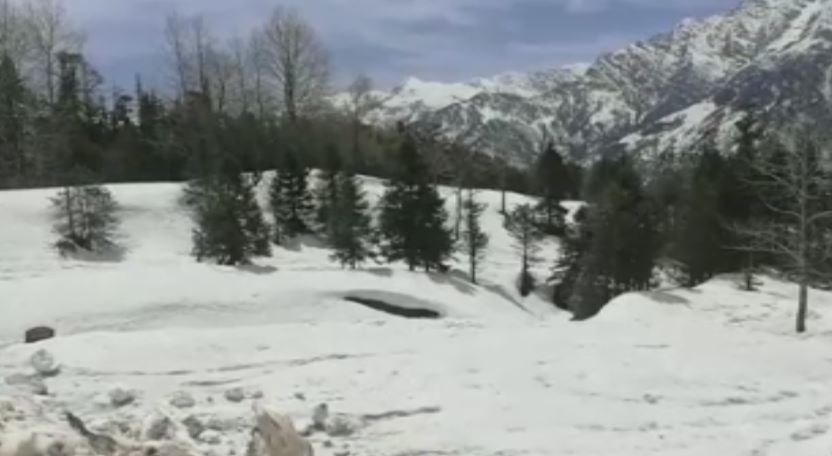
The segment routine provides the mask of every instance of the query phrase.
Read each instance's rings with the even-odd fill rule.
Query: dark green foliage
[[[52,205],[53,229],[59,237],[54,246],[63,257],[84,252],[101,254],[116,253],[119,248],[117,241],[117,232],[120,221],[117,216],[118,206],[112,195],[106,187],[86,182],[88,178],[85,172],[77,171],[74,175],[76,184],[63,187],[51,200]]]
[[[605,185],[596,188],[586,224],[591,236],[591,242],[580,259],[581,269],[577,276],[569,306],[577,319],[588,318],[596,314],[609,299],[624,292],[648,289],[651,283],[655,261],[661,246],[661,238],[658,230],[654,203],[646,196],[641,179],[629,158],[606,159],[596,165],[596,171],[602,173],[608,180]],[[597,183],[598,176],[593,176]]]
[[[535,281],[530,269],[531,265],[538,260],[537,255],[540,249],[540,242],[543,238],[543,234],[540,230],[535,217],[534,209],[529,204],[525,204],[516,207],[506,219],[506,227],[515,241],[517,250],[521,253],[521,271],[518,280],[518,290],[523,297],[527,296],[535,289]]]
[[[550,142],[539,158],[535,170],[538,193],[540,197],[538,208],[543,217],[541,228],[548,234],[562,234],[564,226],[563,216],[564,212],[560,204],[566,197],[569,191],[571,178],[569,170],[565,164],[562,156],[556,151],[554,144]]]
[[[737,267],[736,252],[731,248],[737,245],[726,221],[733,215],[722,206],[729,197],[726,193],[727,171],[728,164],[717,151],[709,147],[700,154],[697,162],[691,172],[678,205],[679,220],[675,227],[669,253],[671,257],[679,263],[682,272],[681,283],[688,287],[693,287],[711,278],[716,274],[733,270]]]
[[[371,245],[372,229],[368,203],[360,181],[356,176],[348,173],[342,173],[337,176],[337,183],[338,195],[330,209],[329,217],[330,229],[329,240],[334,252],[331,258],[343,265],[354,269],[372,255]]]
[[[315,198],[317,205],[317,210],[316,217],[320,232],[328,239],[332,236],[332,231],[334,227],[334,208],[339,198],[339,175],[343,169],[343,165],[340,153],[338,149],[334,144],[330,144],[327,148],[324,164],[318,184],[315,190]]]
[[[399,160],[396,175],[387,182],[385,193],[380,202],[380,232],[382,239],[382,252],[389,261],[404,260],[412,271],[417,267],[423,267],[427,270],[440,269],[452,252],[453,248],[452,233],[446,228],[447,214],[444,207],[444,202],[436,189],[428,180],[427,166],[411,138],[406,137],[402,144],[398,156]]]
[[[484,259],[485,255],[485,251],[489,242],[489,237],[482,229],[480,223],[480,219],[485,209],[485,204],[479,203],[475,200],[474,191],[469,189],[465,200],[462,207],[463,211],[463,219],[464,225],[462,235],[462,240],[464,247],[469,259],[469,271],[471,282],[477,284],[477,273],[481,263]]]
[[[571,310],[570,298],[575,291],[575,286],[581,272],[581,262],[585,253],[591,244],[591,236],[585,225],[586,209],[581,212],[584,218],[577,225],[566,230],[565,234],[561,239],[560,255],[556,263],[551,280],[554,284],[553,293],[553,301],[556,306],[564,310]]]
[[[0,59],[0,188],[14,185],[23,178],[26,171],[26,160],[23,147],[26,117],[25,104],[26,91],[17,68],[11,58],[6,54],[1,54]]]
[[[215,174],[191,181],[186,189],[186,199],[193,213],[194,222],[192,255],[199,261],[211,260],[221,265],[249,264],[252,258],[270,255],[269,229],[264,219],[262,211],[257,203],[253,187],[247,179],[239,174]]]
[[[280,243],[299,235],[311,233],[310,224],[314,208],[312,195],[308,187],[308,181],[309,169],[299,162],[294,153],[287,152],[284,157],[283,163],[276,176],[272,181],[269,194],[271,207],[275,222],[274,242]]]

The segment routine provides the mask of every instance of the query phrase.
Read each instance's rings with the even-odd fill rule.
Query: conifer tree
[[[338,196],[330,210],[329,221],[331,228],[329,239],[334,251],[331,257],[342,265],[354,269],[372,255],[370,244],[372,232],[371,217],[369,213],[369,206],[360,181],[354,174],[345,172],[337,176]]]
[[[88,172],[79,169],[64,178],[67,183],[51,200],[52,206],[53,230],[59,236],[54,246],[63,257],[81,253],[109,254],[118,253],[120,249],[117,238],[120,221],[117,215],[118,205],[106,187],[93,183]]]
[[[332,236],[332,232],[334,225],[333,213],[336,205],[339,198],[340,176],[343,169],[343,165],[339,150],[335,144],[329,144],[326,148],[323,167],[319,182],[315,190],[315,198],[317,205],[316,219],[321,233],[329,240]]]
[[[527,296],[535,289],[535,281],[533,276],[530,271],[530,266],[538,260],[537,255],[540,249],[540,242],[543,236],[536,222],[533,209],[529,204],[524,204],[516,207],[506,221],[506,227],[509,231],[510,235],[515,239],[516,247],[520,253],[521,257],[521,271],[518,282],[518,289],[522,296]]]
[[[280,243],[298,235],[311,233],[309,224],[314,207],[313,199],[308,187],[308,180],[309,170],[302,164],[298,160],[292,152],[287,152],[284,158],[283,165],[272,182],[269,193],[271,207],[275,221],[274,241]]]
[[[429,181],[426,163],[418,151],[412,138],[408,134],[400,146],[398,169],[394,177],[386,183],[386,190],[381,200],[380,229],[383,242],[381,251],[389,261],[404,260],[412,271],[421,266],[427,271],[433,268],[443,269],[443,262],[451,255],[453,248],[452,232],[446,228],[447,214],[444,207],[444,202],[436,189]]]
[[[626,156],[614,159],[606,159],[596,165],[595,173],[599,171],[610,180],[597,188],[587,222],[592,241],[581,258],[581,269],[569,304],[576,318],[583,319],[595,315],[608,300],[622,293],[635,290],[642,290],[650,288],[656,257],[661,245],[655,211],[652,203],[646,195],[640,178],[631,160]],[[597,181],[598,175],[592,178]]]
[[[476,202],[473,189],[467,190],[467,197],[463,204],[463,218],[464,226],[462,237],[464,247],[469,259],[469,270],[471,282],[477,284],[477,273],[485,255],[485,251],[489,242],[489,237],[482,229],[480,223],[480,218],[486,208],[485,204]]]
[[[538,206],[544,217],[542,229],[548,234],[561,234],[564,227],[564,212],[560,203],[565,198],[570,186],[570,175],[562,157],[555,148],[553,143],[550,141],[538,160],[536,167],[537,184],[540,195],[540,200]]]
[[[685,191],[679,204],[680,219],[675,230],[671,247],[671,256],[680,263],[683,274],[682,280],[684,286],[693,287],[711,278],[716,274],[733,270],[733,259],[736,255],[730,250],[733,242],[725,220],[730,214],[723,213],[721,203],[726,195],[723,188],[726,163],[717,151],[709,147],[702,152],[688,180]]]
[[[193,243],[192,254],[198,261],[211,260],[221,265],[249,264],[254,257],[267,256],[271,255],[270,234],[261,209],[257,202],[253,185],[238,172],[227,171],[192,180],[186,188],[186,198],[191,207],[195,224],[192,235]]]
[[[0,188],[12,185],[21,178],[26,169],[23,145],[25,122],[25,96],[26,92],[22,79],[14,62],[7,54],[3,53],[0,57]]]

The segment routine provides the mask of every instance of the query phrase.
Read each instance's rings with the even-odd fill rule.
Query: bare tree
[[[173,73],[172,78],[181,98],[192,88],[192,74],[191,63],[187,47],[188,39],[187,27],[185,19],[178,14],[174,13],[167,17],[165,31],[166,51],[168,55],[169,63]]]
[[[34,61],[39,77],[39,83],[43,85],[46,98],[51,107],[56,103],[58,71],[57,64],[57,56],[59,52],[68,52],[75,53],[80,52],[84,39],[82,34],[70,26],[63,3],[59,0],[32,0],[26,3],[25,14],[30,37]]]
[[[14,3],[9,0],[0,0],[0,56],[8,56],[14,63],[16,67],[21,68],[23,61],[30,49],[30,44],[26,34],[26,26],[21,9]]]
[[[756,158],[752,164],[756,177],[751,184],[771,216],[746,226],[736,228],[737,232],[744,241],[741,250],[770,254],[779,259],[784,271],[794,276],[799,286],[798,308],[796,318],[796,331],[801,333],[806,331],[806,318],[808,307],[808,290],[811,280],[828,275],[823,271],[823,266],[832,256],[832,246],[829,223],[832,218],[832,212],[828,203],[829,193],[832,188],[832,177],[824,167],[818,144],[806,131],[792,131],[781,140],[771,141],[774,149]]]
[[[329,73],[329,59],[326,51],[312,26],[301,17],[295,10],[277,7],[263,30],[266,55],[266,67],[279,88],[282,96],[281,102],[284,113],[289,122],[293,123],[309,111],[319,107],[328,89]]]
[[[253,33],[248,44],[248,66],[250,67],[252,84],[252,96],[258,119],[262,120],[270,113],[271,107],[270,87],[267,75],[268,71],[267,66],[267,62],[266,41],[263,33]]]

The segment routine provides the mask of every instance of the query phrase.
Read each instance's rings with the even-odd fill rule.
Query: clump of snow
[[[57,375],[60,371],[60,366],[50,352],[44,349],[40,349],[31,356],[30,363],[36,373],[44,377],[51,377]]]
[[[111,405],[115,407],[122,407],[130,404],[134,402],[137,398],[137,393],[134,391],[119,387],[116,387],[109,391],[108,394]]]
[[[242,402],[245,398],[245,393],[243,389],[239,387],[229,389],[224,392],[224,398],[230,402],[237,403]]]
[[[196,401],[191,393],[184,391],[180,390],[173,393],[169,400],[169,404],[175,407],[180,409],[191,408],[196,405]]]

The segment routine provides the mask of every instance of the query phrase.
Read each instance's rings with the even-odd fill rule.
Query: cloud
[[[295,7],[317,28],[333,54],[339,82],[343,83],[360,71],[367,72],[386,87],[409,75],[442,80],[462,79],[511,70],[543,69],[577,60],[590,60],[600,52],[666,29],[686,16],[700,16],[728,9],[736,5],[737,0],[284,0],[279,4]],[[164,17],[172,11],[188,14],[201,13],[219,36],[244,34],[261,23],[276,5],[273,0],[74,0],[66,3],[73,18],[88,32],[90,55],[107,75],[114,75],[121,85],[136,72],[157,72],[162,53]]]

